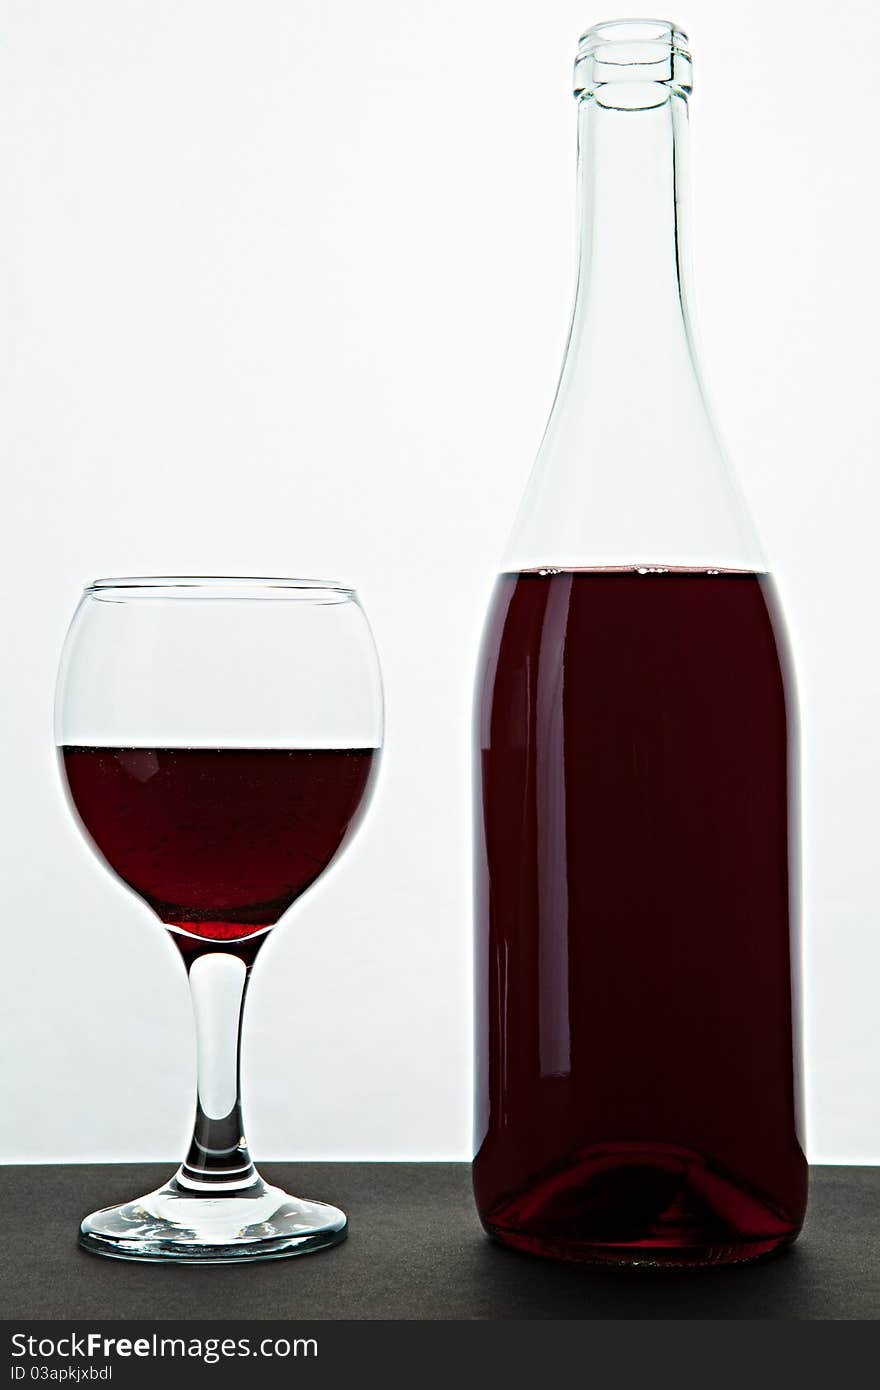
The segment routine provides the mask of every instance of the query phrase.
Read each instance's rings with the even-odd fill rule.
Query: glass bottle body
[[[789,669],[772,582],[753,574],[582,572],[504,574],[497,585],[484,648],[477,841],[480,1143],[474,1169],[476,1200],[488,1231],[524,1249],[561,1257],[704,1264],[748,1258],[792,1239],[802,1223],[807,1173],[798,1134],[790,941],[795,907],[796,737]]]
[[[577,304],[557,401],[486,626],[477,698],[477,1147],[473,1184],[483,1224],[497,1238],[536,1254],[611,1262],[706,1264],[752,1258],[793,1240],[803,1220],[807,1183],[799,1114],[797,948],[797,727],[790,659],[776,596],[714,434],[696,369],[682,277],[681,183],[684,97],[672,84],[634,81],[591,93],[581,102],[582,246]],[[621,236],[636,210],[651,274]],[[672,37],[655,43],[675,60]]]

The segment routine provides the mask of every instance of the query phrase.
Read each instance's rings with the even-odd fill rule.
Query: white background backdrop
[[[160,926],[90,855],[62,801],[52,753],[51,702],[58,651],[83,581],[114,573],[319,573],[357,584],[381,646],[388,700],[388,751],[374,808],[348,853],[266,945],[253,984],[244,1054],[249,1136],[258,1157],[468,1158],[470,1153],[469,690],[488,588],[545,422],[561,358],[572,286],[575,117],[569,74],[579,31],[627,11],[592,12],[583,0],[77,0],[6,0],[0,87],[4,368],[3,849],[3,1159],[180,1158],[192,1111],[192,1050],[185,975]],[[682,0],[674,15],[694,43],[694,235],[701,338],[718,415],[780,581],[797,657],[803,703],[809,1156],[815,1161],[880,1161],[876,803],[880,766],[875,548],[880,495],[877,353],[880,221],[876,196],[878,5]]]

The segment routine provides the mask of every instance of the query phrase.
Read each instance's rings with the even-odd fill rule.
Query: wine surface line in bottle
[[[686,146],[691,63],[686,35],[664,21],[621,21],[596,26],[582,38],[574,71],[578,111],[580,246],[575,308],[556,399],[489,611],[478,677],[476,791],[477,1061],[475,1195],[483,1226],[498,1239],[534,1254],[595,1262],[702,1265],[750,1259],[791,1242],[802,1225],[806,1201],[799,1050],[797,714],[788,647],[775,590],[707,408],[693,344],[687,283]]]

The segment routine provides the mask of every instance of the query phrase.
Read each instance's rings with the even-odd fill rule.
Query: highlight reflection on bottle
[[[685,36],[666,23],[629,21],[598,26],[583,37],[575,71],[579,111],[582,233],[577,298],[559,391],[487,620],[478,688],[477,865],[477,1148],[473,1181],[481,1219],[493,1236],[532,1253],[605,1262],[709,1264],[752,1258],[793,1240],[803,1222],[807,1177],[801,1130],[796,965],[798,874],[796,709],[784,625],[749,519],[718,443],[695,366],[684,267],[685,140],[691,65]]]

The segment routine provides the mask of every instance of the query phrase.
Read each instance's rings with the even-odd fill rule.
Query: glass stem
[[[249,965],[231,953],[211,949],[188,963],[188,975],[193,1006],[197,1049],[197,1094],[194,1130],[188,1156],[176,1175],[178,1184],[196,1194],[222,1196],[251,1186],[260,1179],[251,1160],[243,1130],[240,1087],[240,1045],[244,1001],[250,973]]]

